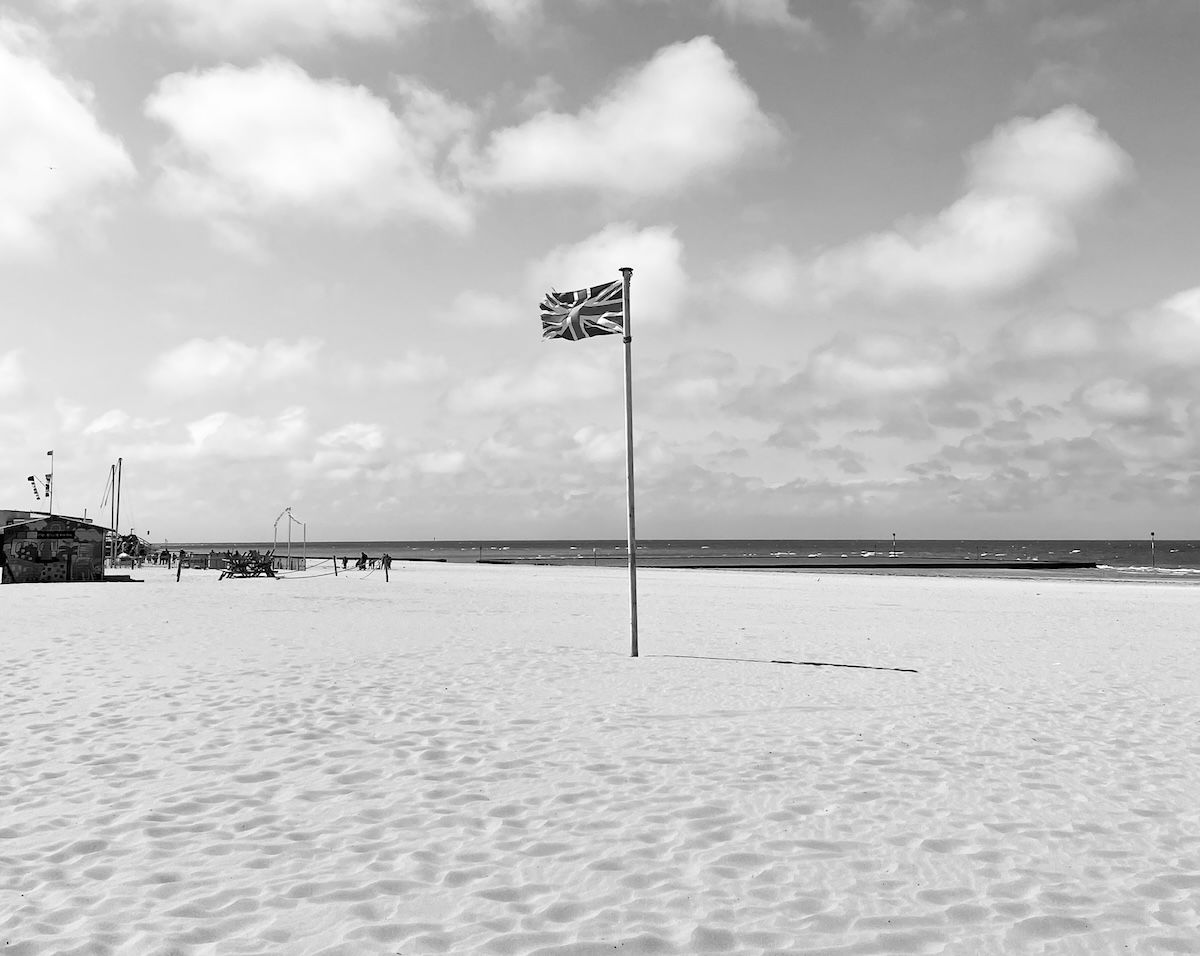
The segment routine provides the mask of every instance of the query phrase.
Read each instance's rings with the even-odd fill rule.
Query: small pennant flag
[[[600,335],[621,334],[624,328],[623,281],[619,279],[610,283],[570,292],[548,292],[541,304],[542,338],[576,340]]]

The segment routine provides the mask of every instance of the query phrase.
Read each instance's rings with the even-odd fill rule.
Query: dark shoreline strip
[[[733,562],[716,560],[710,561],[673,560],[669,562],[639,556],[638,563],[639,567],[693,569],[744,569],[748,570],[795,569],[835,570],[840,569],[903,569],[1050,570],[1097,569],[1097,562],[1075,561],[1017,561],[909,560],[863,561],[850,559],[833,562],[809,561],[790,561],[768,562],[751,561]],[[555,566],[624,566],[625,558],[606,557],[595,560],[589,557],[574,558],[478,558],[475,563],[503,565],[523,564]]]

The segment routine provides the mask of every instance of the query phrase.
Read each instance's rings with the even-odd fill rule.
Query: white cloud
[[[1019,317],[1002,328],[997,338],[1003,357],[1027,366],[1038,365],[1038,374],[1043,374],[1040,363],[1070,361],[1096,355],[1106,346],[1106,332],[1103,324],[1097,317],[1077,312],[1063,312],[1048,316],[1034,314]]]
[[[384,362],[378,373],[379,381],[390,384],[417,384],[435,381],[444,377],[448,371],[448,363],[443,356],[430,354],[414,349],[409,349],[401,356]]]
[[[539,20],[542,12],[542,0],[472,0],[474,6],[504,30],[511,32],[531,25]]]
[[[1017,119],[996,130],[990,139],[970,150],[968,184],[972,192],[993,195],[1027,197],[1055,211],[1072,214],[1084,211],[1106,197],[1131,171],[1131,160],[1099,127],[1093,116],[1076,107],[1063,107],[1037,119]]]
[[[273,418],[246,416],[234,412],[218,411],[185,425],[186,437],[179,441],[153,441],[126,449],[127,460],[192,462],[207,459],[237,462],[292,458],[306,449],[310,442],[307,411],[302,407],[294,406],[285,409]]]
[[[1082,389],[1079,394],[1079,401],[1089,418],[1106,423],[1128,424],[1148,421],[1161,415],[1161,409],[1145,385],[1118,379],[1106,379]]]
[[[387,442],[384,428],[374,423],[351,422],[324,433],[316,438],[311,454],[305,449],[288,463],[292,474],[302,479],[316,475],[341,485],[352,484],[369,477],[377,478],[386,470],[387,454]]]
[[[745,260],[736,270],[725,277],[725,284],[739,299],[770,309],[780,309],[795,305],[802,290],[802,267],[795,254],[783,246],[778,245],[754,255]]]
[[[361,450],[367,452],[377,452],[385,446],[385,440],[382,428],[375,424],[353,422],[318,436],[317,443],[328,448]]]
[[[587,461],[600,464],[623,460],[626,450],[626,443],[623,431],[603,430],[590,425],[579,429],[573,434],[572,439],[580,454]]]
[[[682,311],[686,300],[689,282],[683,263],[683,247],[671,226],[648,227],[640,230],[632,223],[615,223],[575,244],[556,247],[531,266],[529,287],[530,301],[535,301],[551,289],[563,291],[591,286],[620,278],[619,269],[627,266],[633,269],[630,292],[632,327],[636,330],[643,322],[652,324],[677,318]]]
[[[102,213],[101,201],[108,189],[135,179],[134,165],[119,139],[102,129],[93,108],[91,90],[54,71],[47,61],[43,38],[32,29],[0,17],[0,160],[0,258],[38,256],[53,246],[55,226],[69,217],[72,231],[79,231],[80,221]]]
[[[1154,308],[1128,319],[1128,353],[1141,356],[1154,364],[1169,366],[1200,367],[1200,286],[1174,295]]]
[[[808,34],[814,31],[812,22],[791,12],[789,0],[712,0],[704,14],[710,13],[731,22],[738,22]],[[542,22],[547,8],[558,10],[565,6],[564,0],[555,0],[551,5],[542,0],[470,0],[471,4],[503,32],[511,36],[523,36]],[[640,0],[641,3],[653,2],[666,6],[673,5],[690,13],[696,12],[701,5],[697,0]],[[595,5],[595,0],[576,0],[578,6]]]
[[[354,40],[388,40],[411,30],[425,21],[421,0],[47,0],[75,20],[90,18],[94,27],[110,26],[122,16],[164,25],[183,44],[224,53],[268,52],[290,47],[299,48],[319,47],[339,38]]]
[[[166,424],[166,419],[149,419],[134,417],[119,409],[112,409],[98,416],[82,429],[82,434],[87,435],[102,434],[108,432],[133,431],[140,431],[154,429]]]
[[[809,358],[808,377],[817,390],[828,395],[851,397],[895,397],[925,394],[945,387],[953,381],[960,358],[958,344],[953,338],[933,336],[917,338],[889,332],[871,332],[855,334],[839,334],[827,345],[815,351]]]
[[[179,214],[207,219],[232,236],[246,238],[246,223],[265,216],[296,214],[348,224],[371,224],[390,219],[425,220],[458,230],[469,226],[469,204],[439,169],[460,145],[472,119],[470,112],[414,80],[396,80],[396,91],[405,103],[399,115],[368,89],[338,80],[315,80],[294,63],[276,59],[245,70],[226,65],[202,72],[172,74],[163,79],[146,103],[146,114],[170,127],[172,138],[161,157],[162,172],[156,188],[165,204]]]
[[[512,325],[524,318],[529,319],[536,308],[536,304],[523,306],[519,303],[496,295],[469,290],[457,294],[450,303],[445,314],[446,320],[455,324],[484,327]]]
[[[154,387],[164,391],[186,394],[253,385],[257,382],[273,382],[312,370],[322,344],[319,340],[307,338],[291,343],[273,339],[260,346],[253,346],[225,337],[208,340],[196,338],[159,356],[150,366],[147,376],[148,382]]]
[[[708,181],[772,147],[780,140],[780,130],[760,109],[754,91],[741,79],[734,64],[710,37],[702,37],[663,48],[643,67],[623,77],[609,90],[575,116],[546,110],[519,125],[495,133],[474,179],[484,186],[523,190],[582,188],[629,196],[675,195],[699,182]]]
[[[118,409],[114,409],[106,412],[97,417],[83,429],[83,434],[93,434],[122,429],[130,423],[131,417],[123,411]]]
[[[871,30],[880,33],[889,33],[903,28],[912,23],[920,12],[920,8],[916,0],[854,0],[854,4]]]
[[[621,387],[620,375],[615,366],[606,367],[601,360],[555,355],[540,362],[528,370],[511,369],[455,386],[448,395],[449,408],[458,413],[496,413],[540,406],[549,406],[608,397]],[[562,348],[563,342],[547,343],[547,348]]]
[[[966,299],[994,297],[1020,289],[1075,252],[1078,221],[1131,173],[1130,159],[1099,127],[1090,115],[1076,107],[1064,107],[1038,119],[1018,119],[997,129],[989,140],[970,151],[966,194],[941,213],[907,228],[873,235],[819,255],[810,266],[817,295],[830,299],[856,294],[885,300],[929,296]]]
[[[181,449],[187,457],[208,457],[231,458],[241,460],[285,457],[296,453],[308,435],[307,413],[302,407],[291,407],[270,420],[243,416],[230,412],[217,412],[186,426],[191,441]]]
[[[20,349],[0,353],[0,396],[7,396],[16,394],[24,387],[26,379]]]
[[[423,473],[434,475],[444,475],[461,473],[465,468],[467,460],[465,453],[457,450],[439,450],[421,453],[415,455],[415,463],[418,470]]]
[[[716,350],[696,350],[674,354],[660,371],[651,372],[639,381],[639,392],[644,395],[650,409],[659,414],[707,417],[712,416],[723,401],[730,397],[735,384],[738,367],[736,359],[728,352]]]
[[[788,29],[807,33],[812,31],[812,21],[795,16],[790,9],[789,0],[715,0],[715,7],[730,20]]]

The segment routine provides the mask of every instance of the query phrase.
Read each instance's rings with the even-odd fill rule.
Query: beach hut
[[[0,584],[17,583],[83,581],[98,581],[104,579],[104,546],[107,529],[80,518],[36,512],[0,511]]]

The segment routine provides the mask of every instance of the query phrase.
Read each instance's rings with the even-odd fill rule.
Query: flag
[[[610,283],[564,293],[548,292],[541,304],[543,339],[559,338],[573,340],[608,334],[621,334],[624,329],[623,281],[619,279]]]
[[[47,456],[53,456],[54,453],[53,450],[51,450],[46,452]]]

